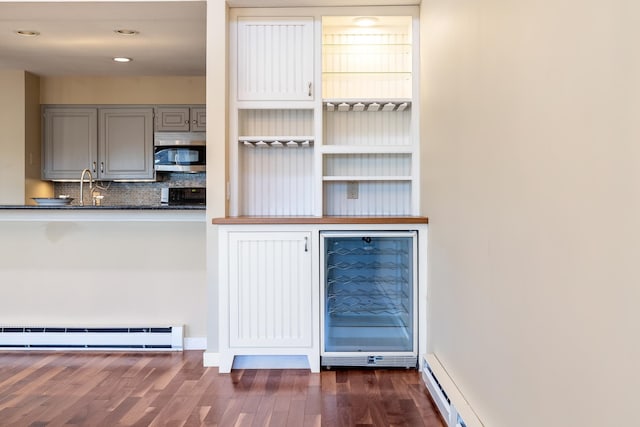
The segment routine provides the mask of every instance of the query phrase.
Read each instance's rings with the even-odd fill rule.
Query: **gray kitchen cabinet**
[[[156,108],[156,117],[155,130],[160,132],[164,131],[175,132],[202,132],[206,131],[206,107],[202,106],[164,106]]]
[[[98,146],[99,164],[98,177],[105,180],[120,179],[154,179],[153,150],[153,108],[100,108],[99,113],[99,128]]]
[[[92,172],[94,179],[105,180],[154,179],[153,156],[153,107],[112,107],[102,108],[97,106],[77,107],[45,106],[43,110],[43,159],[42,178],[50,180],[63,179],[79,180],[82,170],[87,168]]]
[[[98,144],[97,119],[97,108],[68,108],[46,107],[43,112],[43,160],[42,179],[79,179],[81,171],[85,168],[90,168],[95,173],[97,169],[97,148]]]

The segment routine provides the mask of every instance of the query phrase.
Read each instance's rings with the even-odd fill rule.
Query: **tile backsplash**
[[[206,187],[206,173],[158,173],[156,182],[97,182],[98,186],[96,191],[103,195],[102,204],[109,206],[119,205],[136,206],[160,206],[161,187]],[[55,197],[62,195],[67,195],[74,198],[72,205],[77,205],[79,201],[79,182],[54,182]],[[84,201],[85,205],[93,203],[88,188],[88,182],[84,183]]]

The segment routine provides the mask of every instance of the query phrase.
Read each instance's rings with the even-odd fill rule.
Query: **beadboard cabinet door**
[[[275,100],[304,101],[313,100],[314,51],[313,30],[314,19],[310,17],[285,17],[281,18],[267,17],[238,17],[237,28],[237,95],[239,101],[262,101]]]
[[[222,265],[220,304],[221,317],[228,318],[228,323],[222,322],[220,334],[220,372],[230,372],[234,357],[238,355],[307,355],[312,371],[319,369],[319,350],[314,335],[315,324],[313,315],[317,315],[317,299],[313,292],[311,232],[305,231],[224,231],[221,240],[226,248]]]

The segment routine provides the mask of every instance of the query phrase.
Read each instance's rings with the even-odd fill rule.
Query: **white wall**
[[[25,194],[25,110],[25,72],[13,70],[0,70],[0,129],[2,129],[0,136],[0,204],[24,204]]]
[[[637,267],[640,248],[640,31],[640,3],[618,0],[511,1],[431,0],[422,4],[423,170],[423,213],[430,217],[429,267],[430,271],[430,351],[435,353],[487,427],[630,425],[636,423],[640,351],[640,271]]]
[[[41,104],[204,104],[206,98],[205,94],[206,78],[202,76],[143,76],[139,77],[75,76],[41,77]]]
[[[185,337],[206,337],[206,297],[205,224],[201,222],[172,222],[0,221],[0,293],[0,324],[22,326],[78,326],[185,325]]]
[[[213,218],[226,216],[228,203],[226,198],[227,168],[227,62],[228,51],[227,28],[227,7],[225,1],[215,0],[207,0],[207,7],[207,171],[207,285],[208,291],[207,322],[207,350],[211,353],[216,353],[218,349],[218,287],[217,278],[218,270],[217,266],[218,250],[217,228],[210,223]]]

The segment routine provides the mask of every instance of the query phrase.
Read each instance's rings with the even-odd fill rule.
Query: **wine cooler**
[[[397,367],[413,368],[417,366],[418,343],[417,338],[417,236],[415,232],[321,232],[321,244],[322,266],[321,271],[322,287],[321,334],[322,338],[321,353],[321,366],[342,366]]]

